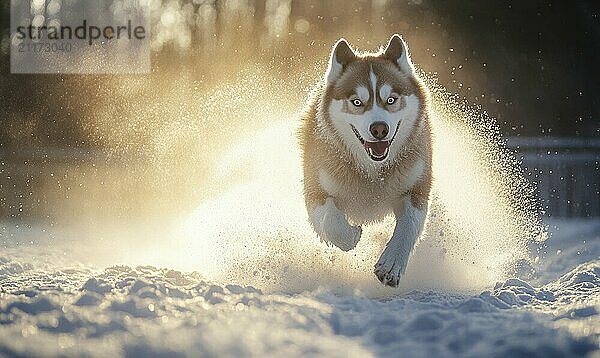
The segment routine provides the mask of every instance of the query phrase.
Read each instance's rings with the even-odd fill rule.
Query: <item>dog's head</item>
[[[386,48],[378,53],[361,55],[354,52],[348,43],[343,38],[334,45],[325,79],[326,89],[321,108],[324,113],[320,120],[329,122],[327,126],[332,125],[335,132],[329,140],[341,140],[354,156],[367,165],[371,166],[383,163],[396,155],[399,148],[419,121],[420,110],[425,100],[423,91],[418,81],[408,53],[408,47],[398,34],[392,36]]]

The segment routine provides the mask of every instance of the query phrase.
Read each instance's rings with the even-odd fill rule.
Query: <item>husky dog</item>
[[[429,103],[427,90],[416,74],[405,43],[399,35],[394,34],[385,49],[377,53],[357,54],[344,39],[340,39],[333,48],[326,74],[315,90],[303,117],[300,138],[303,152],[304,194],[310,223],[321,239],[345,251],[351,250],[357,245],[362,233],[361,225],[381,220],[388,214],[395,214],[396,224],[392,236],[375,266],[374,273],[383,284],[395,287],[406,269],[410,253],[422,231],[426,220],[431,182],[431,137],[429,121]]]

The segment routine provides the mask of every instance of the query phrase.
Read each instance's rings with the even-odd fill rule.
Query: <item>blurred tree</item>
[[[493,1],[459,0],[439,1],[419,0],[397,1],[375,0],[333,1],[247,0],[156,0],[160,6],[153,13],[153,73],[145,78],[153,91],[156,83],[162,83],[170,72],[184,73],[215,82],[246,65],[257,63],[269,64],[278,63],[291,75],[323,63],[333,42],[343,35],[361,50],[371,50],[383,44],[393,32],[403,33],[409,42],[415,62],[427,72],[435,72],[442,85],[497,117],[502,131],[507,135],[596,136],[600,135],[600,79],[597,65],[600,61],[600,3],[596,1]],[[0,6],[1,61],[0,66],[0,143],[5,146],[24,145],[47,146],[88,146],[102,144],[88,140],[82,130],[82,117],[93,116],[90,104],[107,95],[117,97],[111,89],[111,76],[10,75],[8,45],[10,1],[1,1]],[[123,97],[121,105],[115,102],[117,108],[132,99]],[[90,95],[85,102],[79,96],[82,92]],[[175,17],[162,16],[171,12]]]

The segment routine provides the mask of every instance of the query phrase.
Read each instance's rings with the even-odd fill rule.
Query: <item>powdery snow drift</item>
[[[382,299],[371,298],[359,293],[338,295],[322,288],[293,294],[262,292],[258,289],[230,284],[219,285],[207,281],[198,273],[146,266],[116,266],[100,269],[72,262],[67,251],[56,249],[48,243],[33,241],[18,229],[10,231],[5,228],[3,240],[6,246],[0,257],[0,356],[239,356],[243,355],[274,356],[324,355],[329,356],[409,356],[580,356],[598,350],[600,295],[600,222],[596,221],[553,222],[555,232],[542,252],[540,272],[528,282],[514,278],[497,283],[493,289],[474,294],[445,293],[440,291],[413,291]]]
[[[308,226],[300,191],[297,153],[290,124],[272,127],[223,153],[220,146],[212,183],[198,183],[216,189],[218,196],[203,202],[180,223],[118,228],[113,238],[92,231],[71,232],[7,222],[0,224],[0,355],[9,356],[301,356],[401,356],[420,357],[443,356],[582,356],[599,350],[600,318],[600,220],[549,222],[552,235],[548,241],[536,240],[535,211],[528,206],[516,207],[513,199],[522,199],[521,184],[500,152],[494,150],[498,137],[481,135],[493,131],[450,119],[464,114],[460,108],[444,105],[436,109],[451,108],[436,125],[435,153],[432,215],[424,237],[416,248],[398,290],[380,285],[371,270],[390,233],[390,220],[364,229],[364,237],[355,249],[346,253],[321,243]],[[219,106],[206,112],[222,118],[224,101],[215,101]],[[228,188],[223,178],[241,179]]]

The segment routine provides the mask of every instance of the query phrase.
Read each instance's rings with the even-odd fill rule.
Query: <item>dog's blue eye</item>
[[[357,99],[353,99],[355,100],[352,100],[353,105],[357,107],[360,107],[362,104],[361,100]]]
[[[395,103],[396,99],[395,97],[390,97],[387,99],[387,103],[390,104],[390,105]]]

